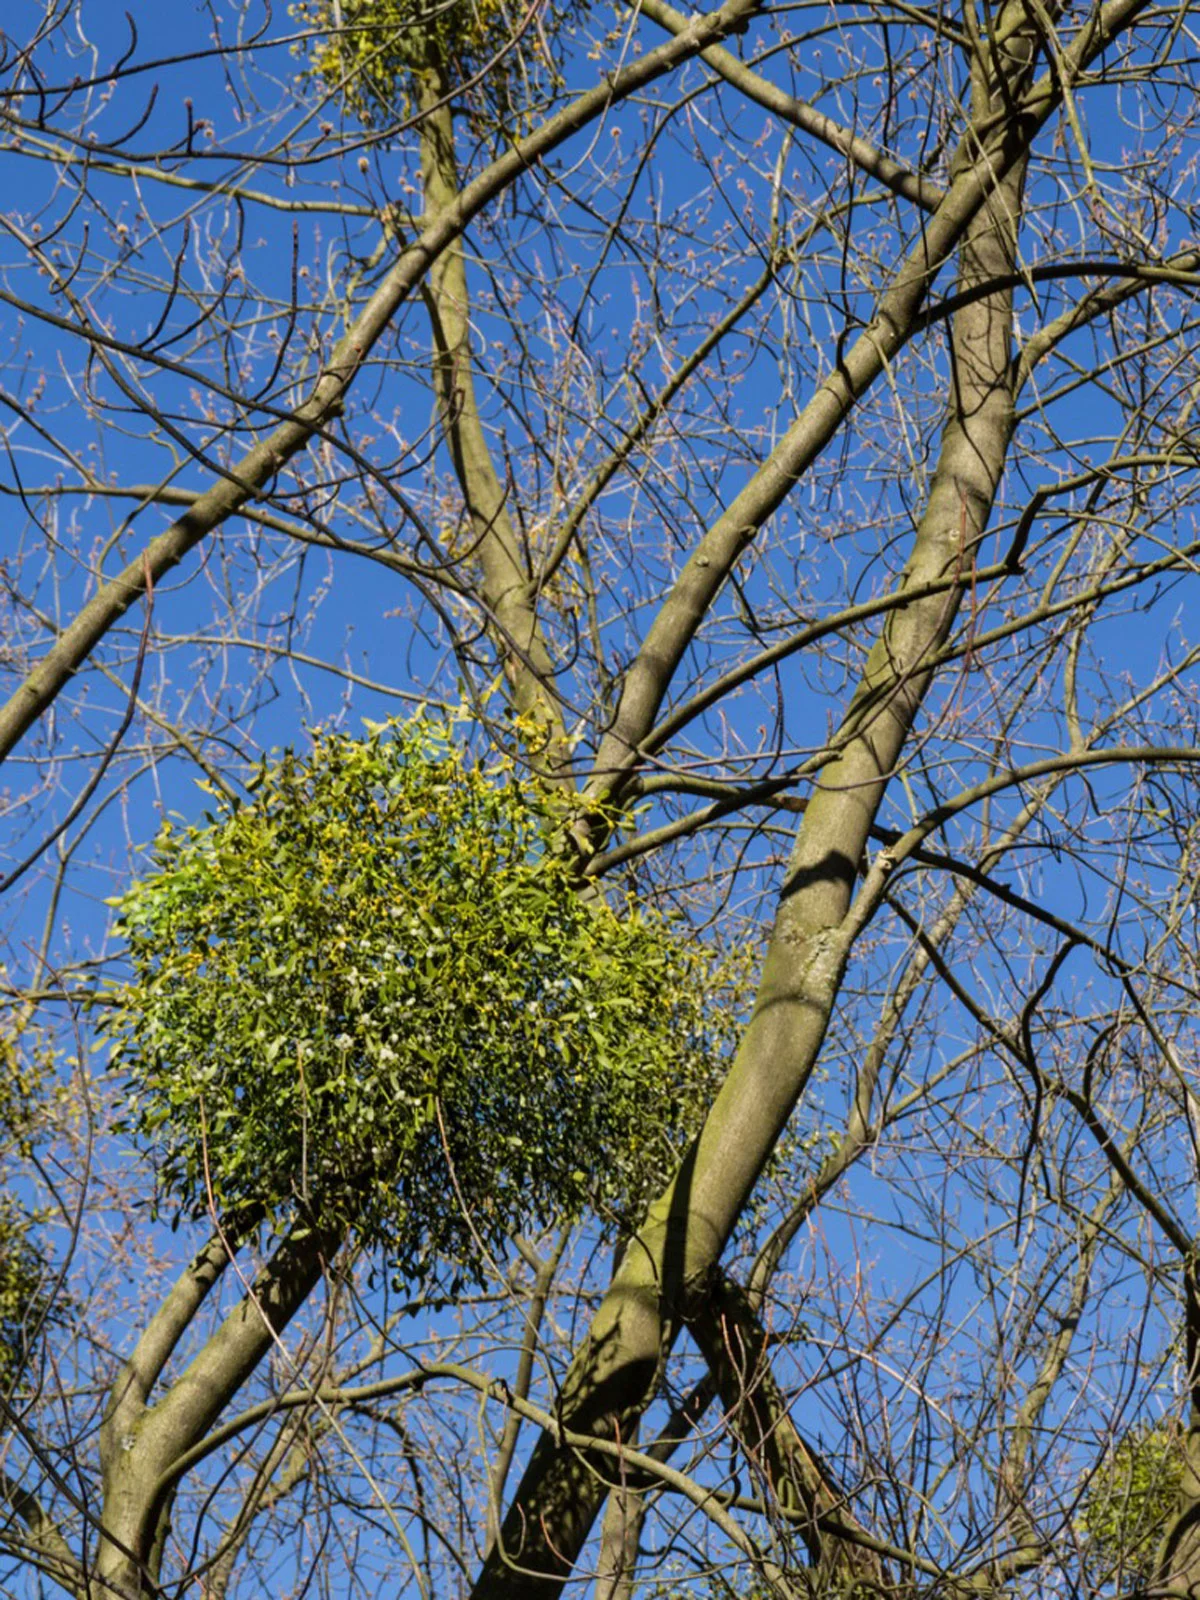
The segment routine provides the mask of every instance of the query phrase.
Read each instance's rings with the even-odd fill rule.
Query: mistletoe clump
[[[430,73],[456,87],[471,86],[474,109],[486,111],[485,120],[505,124],[513,117],[517,83],[523,84],[522,99],[534,98],[562,78],[555,62],[555,42],[584,15],[584,0],[542,6],[535,17],[528,7],[505,0],[296,0],[290,12],[311,33],[305,77],[317,82],[367,128],[386,128],[409,114],[420,97],[413,90],[419,76]]]
[[[10,1390],[24,1374],[32,1354],[34,1337],[52,1323],[62,1321],[66,1309],[60,1297],[53,1296],[55,1276],[37,1237],[36,1227],[41,1218],[26,1211],[9,1195],[0,1195],[0,1395]]]
[[[342,1228],[385,1250],[406,1278],[427,1277],[445,1259],[476,1267],[516,1227],[589,1208],[625,1220],[676,1155],[714,1084],[730,1012],[714,1003],[709,956],[661,916],[580,897],[560,848],[564,800],[503,764],[471,763],[443,728],[421,718],[358,738],[322,732],[305,759],[291,754],[261,768],[249,804],[223,804],[199,826],[166,825],[153,848],[151,871],[118,903],[132,973],[113,1007],[114,1061],[129,1077],[127,1127],[156,1157],[161,1204],[181,1215],[217,1210]]]
[[[22,1051],[11,1037],[0,1035],[0,1397],[12,1391],[23,1380],[45,1334],[69,1320],[74,1307],[46,1248],[42,1230],[49,1214],[30,1208],[17,1194],[28,1190],[29,1168],[25,1165],[34,1151],[45,1116],[48,1082],[55,1066],[55,1055],[34,1030],[27,1030]]]
[[[1184,1458],[1183,1442],[1178,1424],[1168,1421],[1137,1426],[1113,1445],[1104,1466],[1094,1479],[1083,1519],[1091,1553],[1107,1570],[1120,1571],[1124,1587],[1141,1587],[1152,1577],[1156,1552],[1168,1522],[1177,1505]]]

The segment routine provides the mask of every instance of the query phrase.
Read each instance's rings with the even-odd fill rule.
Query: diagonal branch
[[[868,1592],[888,1587],[888,1572],[825,1463],[803,1438],[792,1421],[788,1401],[771,1370],[765,1332],[748,1295],[730,1277],[722,1275],[705,1304],[702,1314],[689,1323],[726,1411],[726,1419],[745,1459],[767,1483],[772,1504],[800,1532],[812,1565],[833,1589],[852,1592],[856,1582],[869,1586]]]
[[[570,755],[561,709],[553,691],[555,669],[534,602],[533,577],[517,536],[510,507],[513,485],[501,483],[484,430],[476,388],[471,347],[470,302],[461,236],[455,238],[432,266],[425,295],[433,331],[433,377],[440,417],[472,530],[470,550],[482,568],[484,604],[494,627],[514,708],[527,727],[533,760],[547,776],[563,776]],[[460,194],[449,83],[440,55],[431,44],[429,61],[419,77],[420,141],[426,221],[430,223],[454,210]]]
[[[624,1440],[654,1389],[664,1354],[713,1282],[718,1260],[816,1063],[860,923],[852,906],[858,867],[889,778],[900,761],[932,677],[931,661],[949,635],[1005,463],[1012,429],[1011,290],[962,308],[952,328],[953,378],[932,492],[916,533],[904,578],[918,587],[953,573],[954,588],[894,613],[870,656],[803,819],[786,874],[755,1006],[731,1068],[695,1144],[631,1244],[563,1385],[560,1412],[567,1429]],[[590,793],[611,794],[635,767],[638,748],[686,646],[755,524],[751,509],[783,495],[853,404],[859,388],[905,340],[904,319],[917,315],[931,268],[911,258],[884,300],[884,310],[816,396],[780,450],[701,542],[648,633],[645,647],[630,672],[615,725],[601,748]],[[554,1600],[573,1568],[604,1497],[604,1486],[551,1434],[537,1444],[504,1525],[501,1551],[486,1564],[475,1591],[477,1600]],[[1002,128],[997,138],[973,131],[970,146],[985,151],[957,181],[930,227],[945,251],[961,243],[961,284],[1004,281],[1014,261],[1027,137],[1037,130],[995,118],[1002,94],[990,73],[976,66],[972,129]],[[1005,94],[1025,95],[1036,45],[1016,2],[1003,10],[1011,35]]]
[[[54,1521],[43,1508],[37,1496],[8,1474],[0,1470],[0,1505],[7,1505],[26,1526],[29,1538],[23,1540],[15,1537],[6,1530],[0,1531],[0,1547],[12,1550],[24,1562],[35,1566],[79,1600],[84,1600],[87,1590],[85,1574]]]
[[[780,506],[841,427],[848,414],[912,336],[931,285],[991,197],[996,208],[1019,216],[1019,173],[1031,143],[1061,102],[1061,63],[1035,83],[1015,82],[974,117],[951,163],[952,183],[882,296],[867,327],[844,352],[770,455],[698,542],[663,603],[626,677],[617,716],[598,752],[587,794],[598,801],[620,798],[639,762],[642,742],[650,733],[678,666],[713,601],[766,520]],[[1149,0],[1110,0],[1089,18],[1062,57],[1073,73],[1086,68],[1144,9]],[[1015,256],[1009,251],[959,283],[967,291],[977,283],[1001,283],[1012,272]],[[590,855],[603,837],[603,822],[594,818],[580,842]],[[1024,21],[1005,29],[1007,53],[1016,50]],[[908,571],[908,582],[942,578],[948,569],[944,564],[931,573]],[[1007,186],[1011,202],[1000,197]],[[1000,291],[997,302],[1012,296]]]
[[[211,533],[250,501],[265,493],[283,467],[340,414],[347,394],[380,336],[435,262],[484,208],[542,159],[618,103],[737,29],[756,8],[757,0],[728,0],[715,11],[694,17],[683,33],[626,65],[578,97],[491,163],[402,253],[330,355],[307,400],[245,454],[170,527],[150,541],[119,574],[103,583],[0,711],[0,761],[51,704],[111,628],[142,597],[147,579],[155,585]]]
[[[846,157],[848,161],[898,195],[929,211],[935,211],[943,198],[943,189],[931,180],[904,167],[867,140],[808,103],[787,93],[753,70],[722,46],[713,46],[701,52],[701,59],[727,82],[768,111]],[[690,19],[663,0],[632,0],[637,11],[676,36],[687,26]]]

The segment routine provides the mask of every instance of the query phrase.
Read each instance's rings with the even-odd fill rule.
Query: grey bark
[[[1011,287],[964,304],[953,322],[951,391],[935,478],[902,580],[914,590],[950,576],[953,586],[894,612],[885,623],[804,814],[783,884],[754,1011],[735,1061],[692,1150],[630,1247],[564,1384],[560,1405],[564,1425],[574,1433],[627,1438],[680,1326],[702,1307],[714,1282],[721,1253],[816,1063],[861,917],[854,916],[853,887],[885,787],[900,761],[931,678],[930,662],[953,626],[1004,465],[1012,428]],[[778,504],[885,358],[881,346],[898,348],[931,280],[928,259],[909,259],[875,323],[801,416],[784,459],[773,459],[703,541],[713,565],[689,563],[630,675],[616,727],[602,752],[597,784],[607,786],[636,760],[637,729],[648,726],[683,649],[731,563],[771,504]],[[1020,6],[1009,6],[997,25],[1009,42],[999,64],[977,54],[973,85],[971,151],[930,229],[942,242],[928,254],[937,261],[960,242],[960,290],[1012,280],[1028,128],[1013,125],[998,113],[1026,95],[1036,43]],[[603,1476],[577,1454],[545,1436],[537,1446],[476,1590],[476,1600],[556,1595],[573,1568],[604,1497]]]

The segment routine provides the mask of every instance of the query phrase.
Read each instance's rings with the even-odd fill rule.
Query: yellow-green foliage
[[[1119,1573],[1123,1589],[1133,1588],[1150,1580],[1157,1547],[1177,1502],[1183,1459],[1183,1443],[1179,1428],[1171,1423],[1148,1424],[1131,1430],[1114,1446],[1093,1481],[1083,1519],[1091,1553],[1108,1571]]]
[[[0,1193],[0,1392],[11,1390],[26,1370],[39,1335],[66,1315],[69,1302],[57,1291],[56,1275],[42,1241],[43,1216],[29,1210],[13,1193]],[[53,1058],[45,1049],[22,1056],[10,1039],[0,1038],[0,1189],[14,1185],[21,1159],[30,1155],[45,1079]]]
[[[433,66],[452,83],[464,84],[480,77],[474,98],[504,120],[511,111],[514,83],[553,77],[552,42],[569,15],[578,15],[583,8],[579,2],[544,9],[534,22],[527,8],[504,0],[296,0],[291,14],[315,35],[309,46],[306,76],[317,81],[367,127],[387,127],[409,114],[414,99],[411,86],[415,73]]]
[[[165,826],[146,877],[119,903],[131,971],[111,1018],[115,1063],[129,1074],[128,1126],[156,1155],[162,1201],[185,1213],[262,1206],[279,1225],[303,1216],[345,1227],[386,1250],[406,1278],[422,1278],[447,1258],[478,1269],[480,1243],[497,1250],[510,1229],[590,1207],[626,1215],[675,1156],[711,1089],[733,1019],[713,986],[710,956],[678,927],[632,906],[581,901],[556,843],[564,801],[503,764],[472,764],[441,727],[421,718],[356,739],[324,732],[304,760],[291,754],[261,769],[250,804],[222,807],[199,826]]]
[[[51,1308],[49,1291],[53,1283],[53,1275],[38,1242],[36,1230],[37,1219],[31,1216],[9,1196],[0,1196],[0,1392],[11,1389],[26,1367],[35,1337],[46,1321]]]

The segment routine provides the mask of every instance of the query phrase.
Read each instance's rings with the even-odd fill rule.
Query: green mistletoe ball
[[[473,1269],[516,1228],[589,1209],[627,1221],[678,1155],[719,1075],[733,1010],[718,999],[710,953],[661,915],[581,897],[559,848],[565,801],[504,763],[471,763],[445,729],[423,717],[358,738],[322,732],[305,759],[289,754],[261,769],[248,804],[223,804],[199,826],[164,825],[145,876],[118,904],[131,969],[107,1024],[130,1091],[126,1127],[156,1158],[160,1204],[177,1215],[250,1210],[282,1226],[336,1226],[386,1250],[402,1275],[421,1279],[447,1259]]]

